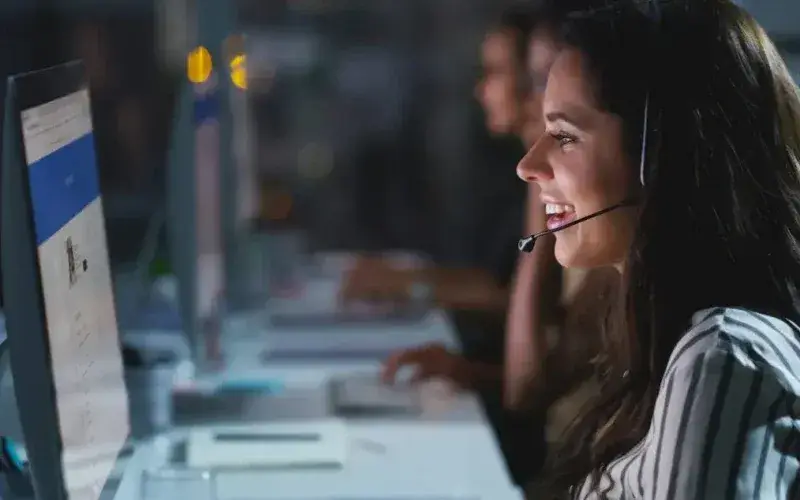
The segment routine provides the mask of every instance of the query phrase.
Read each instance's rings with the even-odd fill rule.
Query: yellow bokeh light
[[[212,72],[212,58],[210,52],[204,46],[199,46],[190,52],[187,58],[187,77],[189,81],[195,84],[200,84],[205,82],[209,79]]]
[[[247,81],[246,58],[245,54],[239,54],[232,58],[230,64],[231,82],[237,87],[241,89],[247,89]]]

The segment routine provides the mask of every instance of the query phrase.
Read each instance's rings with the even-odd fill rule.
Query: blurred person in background
[[[528,217],[544,217],[543,206],[529,202],[531,213],[526,215],[526,189],[515,180],[510,166],[492,164],[485,180],[478,187],[475,197],[482,213],[477,235],[486,256],[483,267],[463,268],[427,267],[419,269],[397,269],[381,259],[362,258],[347,277],[342,292],[344,300],[359,299],[404,301],[421,292],[437,307],[449,310],[462,344],[462,353],[451,352],[442,344],[429,344],[396,353],[384,362],[384,382],[393,383],[398,370],[405,366],[413,367],[412,381],[434,377],[445,378],[461,388],[477,391],[496,433],[514,481],[522,485],[536,472],[545,455],[543,432],[544,413],[519,415],[503,410],[503,393],[506,314],[509,309],[512,277],[519,258],[517,243]],[[542,132],[540,101],[550,65],[558,53],[549,31],[557,13],[549,3],[516,4],[502,13],[497,24],[487,34],[481,47],[482,77],[475,89],[476,97],[484,109],[486,127],[494,137],[516,137],[519,156]],[[555,318],[560,290],[560,268],[552,256],[552,242],[542,242],[537,258],[538,279],[550,293],[542,303],[542,317]],[[527,325],[517,324],[517,334],[539,335],[531,317]],[[518,312],[530,308],[529,295],[511,300]],[[530,280],[520,280],[526,286]]]
[[[514,449],[520,441],[527,447],[546,429],[547,441],[557,441],[584,401],[597,390],[591,377],[592,361],[601,346],[597,335],[615,292],[615,269],[608,267],[585,272],[570,270],[563,273],[553,254],[554,237],[541,238],[531,254],[516,254],[517,233],[512,232],[499,242],[513,252],[506,257],[505,265],[513,266],[513,283],[498,290],[498,285],[470,295],[471,288],[485,286],[478,280],[470,281],[468,271],[441,286],[443,299],[434,294],[435,303],[441,307],[463,307],[467,302],[464,298],[493,297],[497,300],[473,300],[470,305],[477,308],[503,307],[507,315],[504,333],[483,332],[492,338],[466,348],[464,354],[452,352],[440,344],[429,344],[395,353],[384,363],[384,380],[392,384],[398,371],[405,366],[413,367],[412,381],[435,377],[448,379],[462,388],[478,390],[505,444],[504,450],[511,460],[512,474],[517,477],[534,473],[544,454],[545,445],[533,456],[528,452]],[[515,134],[529,148],[544,132],[541,103],[550,67],[559,51],[552,29],[558,16],[568,8],[561,4],[558,11],[544,4],[508,9],[496,28],[487,35],[482,48],[484,77],[475,92],[486,111],[487,128],[494,134]],[[414,287],[430,270],[396,271],[380,261],[370,261],[353,273],[364,273],[359,279],[372,280],[376,288],[384,278],[392,285]],[[546,217],[536,184],[528,188],[524,222],[526,235],[545,230]],[[495,343],[504,342],[505,356],[488,362],[474,350],[492,346],[492,339]],[[446,294],[448,284],[459,291],[450,295]],[[504,404],[496,404],[502,393]],[[453,304],[448,298],[464,300]]]
[[[508,290],[498,278],[498,274],[505,274],[507,278],[513,265],[505,264],[505,269],[490,269],[504,267],[498,264],[464,267],[446,267],[433,265],[413,269],[401,267],[380,256],[361,256],[351,269],[343,284],[340,297],[345,301],[366,300],[404,302],[422,294],[440,307],[448,309],[477,309],[493,311],[504,311],[507,304]],[[504,23],[517,20],[502,20],[499,28],[487,36],[482,51],[485,76],[476,91],[485,112],[489,131],[496,137],[501,138],[518,131],[521,118],[519,107],[517,71],[519,63],[514,56],[514,39],[518,30],[516,26],[504,27]],[[515,143],[515,157],[520,151],[519,146]],[[495,177],[503,175],[498,172],[493,172]],[[498,248],[508,246],[495,243]]]
[[[515,246],[523,226],[524,194],[523,189],[515,201],[485,217],[494,227],[493,233],[482,238],[490,256],[480,267],[460,268],[429,266],[414,268],[396,268],[390,261],[375,257],[360,257],[346,277],[340,294],[344,301],[359,300],[392,301],[401,302],[422,296],[437,307],[449,310],[489,312],[503,318],[509,305],[510,282],[518,254]],[[481,48],[482,77],[475,89],[476,96],[485,111],[486,126],[494,137],[512,136],[521,137],[525,129],[530,129],[525,101],[531,87],[526,71],[528,39],[535,27],[551,15],[543,6],[538,10],[521,3],[505,11],[496,25],[486,36]],[[501,364],[482,365],[478,363],[469,364],[459,356],[448,352],[437,344],[401,353],[387,362],[386,379],[392,381],[395,367],[407,364],[419,364],[418,379],[433,375],[443,375],[464,387],[480,386],[485,382],[498,386],[502,379]],[[547,54],[556,52],[551,43],[534,44],[534,50],[543,53],[542,64],[549,64]],[[511,170],[506,171],[493,164],[492,176],[512,176]],[[492,341],[502,348],[502,338],[492,334]],[[513,205],[514,217],[508,217],[509,205]],[[519,147],[520,158],[525,151]]]
[[[484,283],[471,277],[480,276],[482,271],[463,270],[451,280],[442,279],[448,270],[439,269],[395,270],[383,261],[372,260],[355,269],[351,276],[374,284],[376,290],[386,278],[389,289],[407,280],[407,294],[420,282],[434,275],[432,288],[441,283],[443,300],[434,300],[437,306],[445,308],[468,307],[466,297],[473,297],[472,307],[489,309],[501,302],[503,314],[507,311],[506,334],[492,340],[496,343],[505,338],[505,363],[481,363],[468,353],[462,355],[450,351],[440,344],[430,344],[398,352],[385,361],[384,378],[389,383],[393,382],[398,370],[405,366],[413,367],[412,381],[443,376],[465,389],[497,388],[502,381],[507,407],[544,412],[558,401],[564,399],[573,410],[582,398],[569,398],[570,392],[581,387],[591,371],[591,360],[600,346],[592,332],[598,330],[615,289],[614,268],[597,269],[587,273],[576,270],[562,272],[553,255],[554,237],[541,238],[532,254],[519,254],[516,249],[517,227],[499,241],[504,250],[502,281],[498,279],[481,292]],[[477,96],[486,111],[486,127],[495,135],[514,134],[529,148],[543,133],[541,102],[550,66],[558,53],[558,46],[552,34],[552,28],[564,6],[557,10],[545,3],[528,3],[513,7],[504,13],[496,28],[487,34],[482,49],[484,76],[476,89]],[[535,184],[528,189],[525,223],[526,234],[545,230],[546,215]],[[497,296],[497,302],[476,300],[491,294]],[[456,291],[447,295],[447,284]],[[589,2],[576,2],[576,8]],[[504,222],[494,218],[493,222],[500,225]],[[513,284],[509,285],[512,270]]]

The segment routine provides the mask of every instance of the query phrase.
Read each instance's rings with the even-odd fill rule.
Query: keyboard
[[[335,413],[340,416],[371,416],[420,415],[422,408],[419,389],[405,384],[391,386],[383,383],[375,373],[368,374],[354,374],[333,378],[330,383],[331,401]]]

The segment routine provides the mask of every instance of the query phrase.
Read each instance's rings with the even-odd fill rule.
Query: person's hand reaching
[[[346,304],[356,301],[392,302],[402,302],[408,299],[413,278],[406,270],[394,268],[388,261],[371,258],[360,258],[345,275],[339,294],[339,298],[342,303]]]
[[[441,343],[430,343],[417,348],[408,349],[396,352],[384,361],[382,372],[382,378],[385,384],[394,384],[398,373],[402,368],[409,367],[413,370],[410,381],[413,384],[432,378],[443,378],[463,388],[470,386],[468,363],[463,357],[446,349]]]

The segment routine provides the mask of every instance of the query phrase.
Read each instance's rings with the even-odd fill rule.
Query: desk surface
[[[472,424],[352,422],[348,425],[349,454],[346,466],[341,470],[295,471],[262,471],[218,472],[215,477],[218,500],[300,500],[348,498],[373,499],[387,498],[504,500],[519,499],[522,495],[505,480],[505,472],[491,435]],[[140,499],[140,481],[138,474],[144,467],[163,462],[165,443],[164,439],[140,446],[130,462],[117,494],[116,500]]]
[[[509,479],[500,450],[476,398],[467,394],[443,396],[437,389],[428,398],[432,403],[420,417],[397,420],[356,419],[347,421],[350,455],[344,468],[338,471],[266,472],[226,472],[217,474],[218,500],[305,500],[406,498],[419,500],[444,499],[506,500],[522,498]],[[259,317],[242,320],[226,333],[228,368],[221,376],[265,377],[279,379],[288,387],[307,388],[323,387],[332,376],[354,373],[376,373],[381,364],[379,358],[299,360],[290,356],[264,361],[263,352],[288,351],[298,352],[310,346],[353,349],[374,352],[414,346],[427,342],[440,342],[451,348],[458,347],[445,314],[433,312],[420,324],[377,327],[373,325],[282,330],[270,329]],[[142,472],[160,461],[164,451],[162,444],[167,436],[162,436],[138,446],[120,473],[122,479],[114,500],[140,500]],[[174,437],[182,432],[177,430],[167,435]]]
[[[219,472],[215,477],[219,500],[294,500],[407,498],[412,499],[484,499],[489,500],[518,499],[522,496],[509,480],[501,452],[475,398],[469,395],[452,393],[445,397],[439,384],[432,382],[422,387],[420,392],[431,391],[427,407],[419,417],[393,420],[355,419],[347,420],[349,453],[345,467],[339,470],[295,471],[263,471]],[[358,367],[344,364],[324,366],[275,366],[258,371],[242,371],[242,375],[281,378],[288,386],[311,388],[324,383],[332,375],[374,370],[379,365],[376,361],[371,366],[365,362]],[[115,500],[140,500],[141,472],[145,467],[163,463],[167,454],[165,445],[166,439],[178,439],[184,434],[180,429],[138,447],[127,467]]]
[[[218,472],[215,477],[220,500],[301,500],[343,498],[484,499],[488,500],[519,499],[520,494],[510,481],[502,455],[477,399],[470,395],[444,391],[440,382],[422,386],[420,390],[427,405],[420,417],[389,420],[356,419],[348,421],[349,457],[343,470],[301,471],[264,471]],[[394,326],[376,331],[350,327],[342,329],[332,327],[322,331],[263,331],[250,321],[244,321],[226,337],[228,369],[212,377],[274,378],[288,388],[305,389],[324,388],[331,377],[350,374],[377,373],[381,359],[321,359],[317,360],[275,359],[265,362],[259,354],[281,342],[299,351],[320,342],[327,346],[340,346],[394,349],[432,341],[440,341],[452,347],[455,342],[445,315],[433,312],[423,324],[410,329]],[[159,439],[138,448],[125,471],[115,500],[139,500],[142,468],[160,462]]]
[[[445,499],[505,500],[520,499],[521,495],[509,478],[499,446],[476,398],[467,394],[443,393],[440,385],[429,384],[420,389],[424,409],[421,416],[398,419],[348,419],[349,455],[343,470],[217,472],[215,478],[219,500],[304,500],[405,498],[418,500]],[[444,313],[433,311],[419,323],[381,325],[376,323],[280,328],[270,324],[264,312],[236,317],[226,322],[223,335],[226,370],[210,378],[273,378],[286,387],[305,390],[324,389],[332,377],[357,373],[377,373],[383,356],[390,351],[437,341],[452,349],[459,348],[452,328]],[[142,471],[164,461],[164,442],[179,438],[186,431],[176,430],[137,447],[124,469],[115,500],[140,500]],[[335,299],[343,264],[337,261],[327,276],[309,284],[302,298],[293,304],[272,301],[271,307],[306,310],[327,309]],[[361,353],[348,356],[318,355],[326,351]],[[148,332],[142,340],[151,345],[154,332]]]

